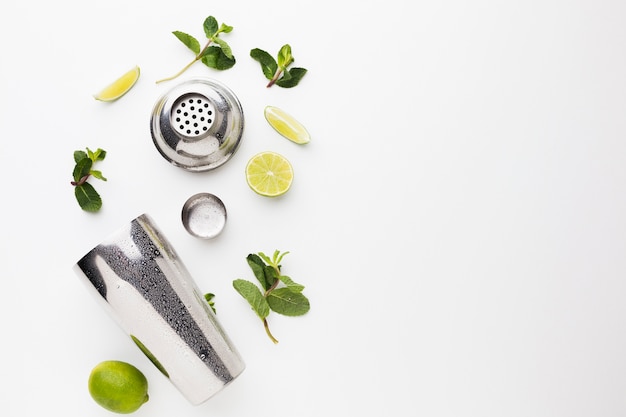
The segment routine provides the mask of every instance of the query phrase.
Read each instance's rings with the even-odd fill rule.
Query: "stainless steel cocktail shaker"
[[[180,391],[193,404],[199,404],[207,400],[230,383],[244,370],[245,366],[239,354],[222,328],[204,297],[171,245],[148,216],[143,214],[99,244],[78,261],[74,268],[78,275],[102,305],[154,364]]]

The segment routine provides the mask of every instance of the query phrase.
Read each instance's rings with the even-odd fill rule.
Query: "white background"
[[[106,1],[38,0],[0,5],[0,91],[2,215],[0,219],[0,316],[2,320],[1,415],[111,416],[92,400],[85,385],[91,368],[104,359],[132,362],[148,376],[151,398],[135,416],[343,416],[609,417],[626,415],[626,143],[626,3],[617,0],[341,1]],[[109,234],[145,211],[167,235],[202,290],[215,293],[218,317],[245,359],[248,368],[231,386],[201,406],[192,406],[150,363],[91,297],[71,269],[74,263]],[[197,175],[169,165],[157,152],[150,137],[149,120],[153,104],[164,91],[193,76],[209,76],[233,88],[244,106],[246,126],[242,144],[232,160],[217,170]],[[232,279],[253,277],[244,259],[249,252],[289,250],[282,271],[304,285],[312,310],[301,318],[270,316],[269,323],[280,343],[274,346],[265,335],[262,324],[232,287]],[[234,68],[220,73],[196,63],[180,80],[158,85],[154,81],[177,72],[193,55],[170,33],[177,29],[203,39],[202,23],[209,14],[235,28],[222,38],[230,43],[238,61]],[[284,154],[294,165],[296,179],[290,192],[277,200],[257,196],[246,185],[243,170],[250,156],[266,149]],[[229,218],[223,234],[211,241],[196,240],[183,229],[179,214],[185,199],[198,192],[213,192],[226,203]],[[108,157],[98,165],[109,181],[91,181],[105,202],[96,215],[79,210],[70,183],[75,149],[107,149]],[[294,89],[267,88],[259,66],[248,55],[256,47],[275,53],[286,42],[292,46],[297,65],[310,71]],[[311,132],[312,143],[300,147],[278,136],[262,117],[265,105],[275,105],[296,116]],[[128,95],[113,103],[98,102],[91,96],[134,65],[141,66],[142,77]]]

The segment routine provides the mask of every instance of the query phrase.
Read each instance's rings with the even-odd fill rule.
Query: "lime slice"
[[[293,180],[293,169],[289,161],[282,155],[269,151],[265,151],[254,156],[249,160],[245,170],[247,182],[252,190],[261,195],[269,197],[275,197],[286,193],[289,189]]]
[[[99,363],[90,374],[88,382],[88,389],[94,401],[104,408],[110,411],[123,414],[131,413],[137,410],[145,403],[149,400],[147,379],[141,371],[132,365],[121,361],[110,360]]]
[[[267,106],[264,110],[265,117],[268,122],[279,134],[297,144],[305,144],[310,142],[310,135],[304,126],[300,122],[284,111],[274,106]]]
[[[117,100],[129,91],[136,83],[140,75],[140,68],[136,66],[120,77],[110,85],[106,87],[93,97],[97,100],[108,102]]]

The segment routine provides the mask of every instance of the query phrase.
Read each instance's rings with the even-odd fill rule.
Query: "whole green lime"
[[[148,383],[144,374],[134,366],[125,362],[111,360],[109,361],[104,361],[95,366],[91,372],[88,382],[89,391],[92,397],[99,405],[108,410],[116,413],[125,414],[131,413],[136,411],[149,399],[148,392]]]

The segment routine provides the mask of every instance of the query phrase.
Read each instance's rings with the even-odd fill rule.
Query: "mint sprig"
[[[203,27],[207,40],[205,46],[201,48],[200,43],[195,37],[184,32],[178,31],[171,32],[196,55],[194,59],[174,75],[157,81],[157,83],[171,80],[176,78],[182,74],[195,63],[200,61],[208,67],[219,70],[225,70],[234,66],[236,61],[231,49],[227,42],[218,36],[223,33],[228,33],[232,31],[233,27],[223,23],[219,24],[213,16],[208,16],[203,23]]]
[[[267,52],[259,48],[255,48],[250,51],[250,56],[260,63],[263,74],[269,81],[266,87],[270,87],[275,84],[284,88],[291,88],[297,85],[307,72],[305,68],[296,67],[288,68],[294,61],[290,44],[285,44],[280,49],[276,59]]]
[[[215,294],[211,293],[207,293],[203,295],[205,299],[213,311],[215,314],[216,312],[215,304],[214,300]]]
[[[267,335],[275,343],[279,342],[271,333],[267,319],[271,311],[287,316],[300,316],[306,314],[310,308],[309,300],[302,294],[304,286],[293,281],[290,277],[281,274],[281,261],[289,252],[280,253],[277,249],[271,258],[262,252],[255,254],[249,254],[246,259],[253,273],[261,285],[261,289],[252,282],[242,279],[233,280],[233,286],[240,295],[247,300],[253,310],[262,321]]]
[[[102,201],[100,196],[91,184],[86,181],[91,177],[105,181],[108,181],[99,170],[94,170],[93,166],[95,162],[104,160],[107,152],[99,148],[94,152],[87,148],[86,149],[87,152],[80,150],[75,151],[73,155],[75,163],[73,174],[73,181],[70,182],[75,188],[75,196],[78,203],[83,210],[93,212],[99,211],[102,205]]]

